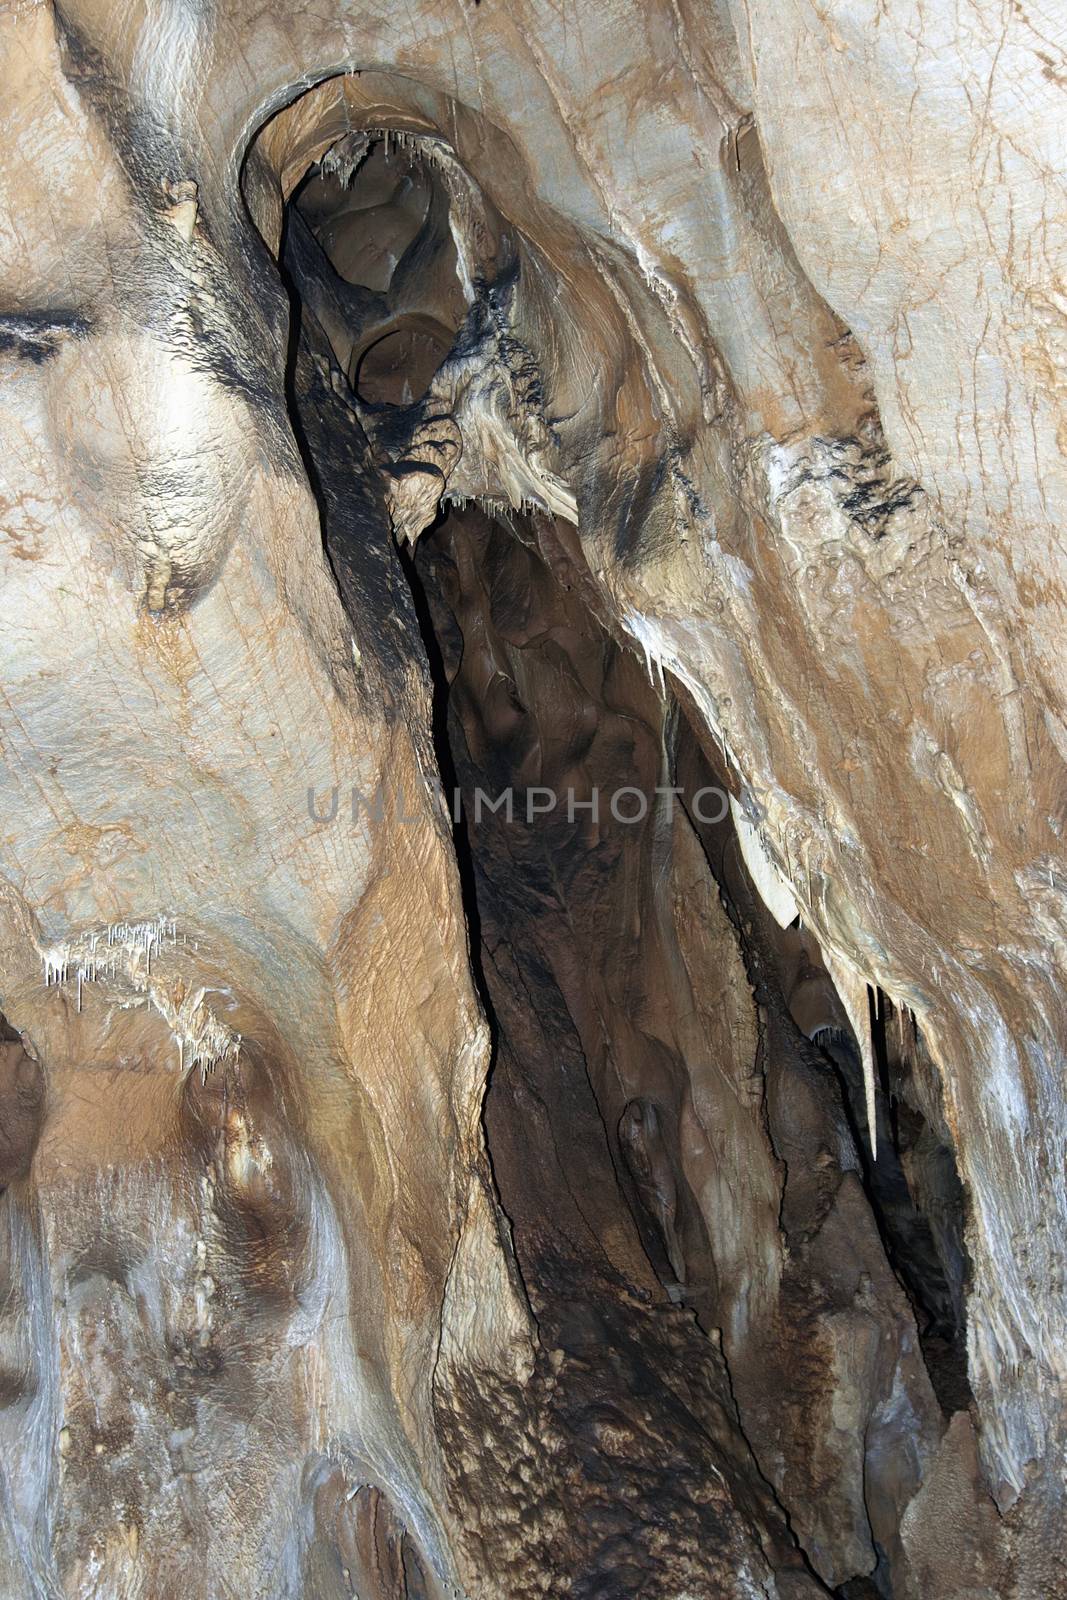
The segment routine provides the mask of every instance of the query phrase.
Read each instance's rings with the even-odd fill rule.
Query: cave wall
[[[992,1495],[1012,1545],[1010,1576],[989,1556],[951,1581],[1025,1597],[1061,1591],[1064,1293],[1062,582],[1061,76],[1054,24],[1032,10],[822,7],[498,4],[291,10],[79,2],[15,7],[3,16],[4,665],[0,991],[21,1092],[5,1207],[4,1560],[12,1593],[133,1593],[144,1569],[160,1594],[240,1564],[265,1593],[343,1593],[358,1558],[368,1586],[492,1594],[515,1501],[471,1531],[479,1390],[512,1396],[511,1431],[550,1425],[528,1399],[553,1375],[521,1270],[525,1224],[500,1213],[480,1119],[490,1039],[472,977],[419,622],[389,531],[418,535],[447,491],[554,516],[584,601],[616,651],[646,654],[660,669],[833,972],[862,1053],[867,982],[914,1016],[966,1201],[968,1377],[976,1408],[945,1423],[919,1364],[906,1379],[918,1459],[888,1495],[899,1583],[946,1583],[935,1546],[941,1506],[967,1549],[984,1549]],[[714,853],[678,811],[668,892],[647,887],[663,828],[627,845],[606,899],[582,886],[584,916],[645,917],[599,972],[552,947],[553,1016],[584,1063],[586,1136],[618,1177],[620,1119],[640,1144],[655,1100],[685,1152],[677,1258],[716,1262],[716,1300],[692,1308],[729,1343],[787,1283],[780,1231],[732,1227],[698,1125],[717,1072],[767,1111],[743,1125],[745,1219],[786,1200],[785,1235],[825,1201],[830,1232],[788,1247],[794,1274],[827,1288],[819,1339],[857,1349],[855,1285],[840,1289],[835,1226],[869,1278],[868,1327],[893,1326],[894,1362],[870,1360],[856,1386],[878,1414],[906,1365],[910,1309],[877,1243],[840,1088],[790,1035],[769,1042],[746,988],[769,981],[734,939],[704,866]],[[371,427],[330,344],[304,336],[279,271],[284,206],[313,163],[351,133],[388,127],[443,143],[458,240],[489,285],[478,338],[395,440]],[[717,1365],[694,1409],[724,1407],[721,1459],[722,1594],[758,1594],[776,1568],[810,1587],[773,1497],[797,1498],[771,1421],[747,1422],[743,1379],[727,1405]],[[608,1261],[679,1329],[631,1174],[604,1205]],[[382,777],[415,808],[415,823],[321,823],[334,785],[372,795]],[[661,709],[617,656],[634,746],[616,757],[654,772],[665,748]],[[854,1462],[807,1512],[863,1532]],[[516,1018],[498,1086],[515,1096],[540,1049]],[[552,1574],[545,1496],[531,1495],[543,1525],[525,1567]],[[787,1134],[816,1193],[789,1196]],[[732,1054],[713,1069],[706,1041],[729,1035]],[[607,1043],[590,1017],[611,1004]]]

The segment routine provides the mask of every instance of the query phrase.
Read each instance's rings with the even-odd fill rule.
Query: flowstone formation
[[[556,1600],[1052,1600],[1065,1596],[1067,713],[1063,667],[1067,356],[1062,19],[1027,7],[662,0],[421,0],[385,11],[350,1],[266,13],[239,0],[19,0],[3,10],[0,750],[0,1597],[4,1600]]]

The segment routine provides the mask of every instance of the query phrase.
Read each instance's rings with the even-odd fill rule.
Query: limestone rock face
[[[1028,7],[660,0],[418,0],[390,9],[344,0],[264,11],[241,0],[18,0],[2,10],[0,676],[0,1597],[41,1599],[614,1600],[1036,1600],[1065,1595],[1067,713],[1064,526],[1067,368],[1062,17]]]

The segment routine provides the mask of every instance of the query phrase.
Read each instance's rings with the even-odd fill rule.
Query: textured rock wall
[[[567,1411],[569,1363],[590,1361],[587,1329],[555,1372],[520,1266],[534,1220],[500,1214],[480,1125],[490,1040],[471,978],[418,619],[389,531],[417,537],[444,493],[551,514],[581,605],[612,645],[653,658],[759,839],[764,883],[783,883],[834,974],[870,1077],[865,982],[917,1019],[927,1115],[951,1141],[966,1200],[968,1374],[976,1409],[944,1426],[917,1355],[909,1309],[880,1249],[838,1085],[789,1032],[770,925],[735,943],[705,871],[717,848],[678,822],[662,881],[634,843],[604,886],[591,856],[580,915],[642,916],[602,969],[554,947],[552,982],[590,1075],[579,1132],[615,1156],[597,1244],[638,1289],[715,1264],[715,1304],[692,1303],[737,1373],[730,1405],[714,1353],[683,1410],[728,1419],[698,1450],[691,1420],[667,1434],[704,1487],[681,1496],[647,1592],[801,1593],[869,1571],[899,1593],[1063,1592],[1064,953],[1062,595],[1062,75],[1055,17],[1028,10],[760,6],[483,4],[291,10],[79,0],[4,12],[3,276],[3,879],[0,888],[5,1123],[2,1557],[11,1594],[227,1593],[284,1594],[522,1592],[532,1570],[553,1594],[584,1569],[611,1574],[609,1553],[553,1566],[554,1517],[593,1468],[548,1489],[553,1441],[592,1427]],[[294,307],[283,208],[312,165],[345,140],[383,127],[415,135],[447,206],[461,293],[422,311],[462,340],[421,401],[384,420],[348,388],[356,326],[396,311],[343,294]],[[790,1328],[806,1355],[794,1411],[759,1417],[760,1322],[795,1291]],[[727,1142],[744,1184],[725,1186],[698,1133],[713,1088],[707,1041],[730,1038],[724,1077],[752,1105]],[[675,1173],[675,1220],[657,1241],[638,1182],[661,1099]],[[610,757],[655,770],[665,728],[619,665],[635,743]],[[474,1468],[505,1449],[482,1423],[488,1393],[503,1436],[524,1439],[514,1499]],[[500,1097],[544,1064],[519,1010],[501,1053]],[[638,1350],[662,1379],[680,1317],[666,1307]],[[416,820],[346,813],[384,779]],[[603,1461],[643,1459],[600,1418]],[[776,1494],[820,1577],[799,1568]],[[992,1495],[1011,1546],[1010,1575],[994,1545]],[[583,1013],[612,997],[607,1042]],[[492,684],[458,679],[483,718]],[[638,1025],[648,973],[668,973]],[[814,1428],[808,1460],[781,1439]],[[860,1517],[858,1481],[883,1484]],[[825,1406],[848,1394],[832,1438]]]

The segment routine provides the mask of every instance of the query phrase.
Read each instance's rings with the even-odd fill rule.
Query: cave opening
[[[436,174],[425,144],[383,131],[375,135],[341,142],[310,168],[288,202],[284,256],[287,273],[302,286],[318,284],[322,293],[314,306],[333,345],[335,358],[359,399],[374,411],[406,407],[423,398],[433,377],[451,350],[467,311],[446,186]],[[324,274],[322,257],[332,270]]]
[[[964,1204],[931,1068],[913,1023],[877,1006],[871,1021],[881,1080],[878,1158],[871,1158],[860,1048],[830,976],[802,926],[780,927],[754,885],[734,823],[737,783],[675,680],[654,675],[590,602],[589,574],[575,531],[549,509],[485,490],[476,438],[462,438],[474,494],[432,483],[429,512],[397,544],[432,688],[434,748],[450,808],[475,975],[494,1038],[483,1120],[492,1171],[526,1293],[548,1357],[552,1415],[572,1463],[566,1536],[576,1595],[643,1594],[660,1557],[650,1533],[671,1506],[695,1546],[720,1535],[701,1486],[724,1465],[779,1571],[844,1597],[893,1596],[913,1409],[948,1415],[966,1407]],[[286,201],[279,262],[295,310],[288,393],[335,569],[359,590],[361,556],[351,533],[330,539],[339,496],[368,490],[332,483],[319,406],[325,394],[368,471],[410,469],[412,434],[442,420],[433,389],[448,360],[469,347],[501,262],[514,263],[514,243],[500,218],[456,217],[462,186],[432,140],[378,131],[343,136],[308,167]],[[837,1478],[820,1505],[800,1439],[848,1364],[839,1347],[863,1348],[871,1325],[887,1348],[856,1381],[866,1408],[860,1460],[821,1468]],[[638,1396],[654,1424],[636,1429],[617,1395]],[[721,793],[721,814],[709,822],[696,797]],[[760,1309],[774,1290],[792,1325]]]

